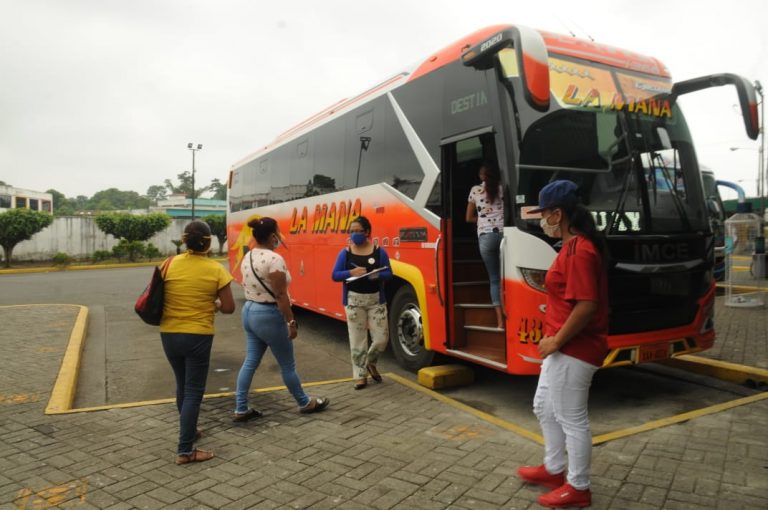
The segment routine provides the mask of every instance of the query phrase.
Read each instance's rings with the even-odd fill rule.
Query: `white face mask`
[[[546,218],[542,217],[540,221],[540,226],[544,232],[548,237],[557,238],[561,237],[560,232],[560,228],[559,224],[551,225],[548,223]]]

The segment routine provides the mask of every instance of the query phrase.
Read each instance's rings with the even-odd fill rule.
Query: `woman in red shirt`
[[[534,400],[534,411],[539,421],[545,441],[544,463],[536,467],[525,466],[518,469],[518,476],[527,482],[546,486],[554,490],[541,496],[538,501],[541,505],[554,508],[573,506],[587,506],[591,505],[590,472],[592,441],[587,408],[589,388],[595,371],[600,367],[607,352],[608,312],[607,276],[604,257],[604,243],[598,233],[592,216],[579,202],[576,183],[559,179],[545,186],[539,194],[539,208],[534,211],[542,213],[541,226],[547,236],[562,239],[562,246],[545,279],[547,295],[544,335],[538,346],[539,353],[544,360]]]

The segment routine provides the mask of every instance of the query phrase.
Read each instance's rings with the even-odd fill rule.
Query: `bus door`
[[[476,225],[465,220],[469,193],[473,186],[480,184],[478,171],[484,160],[496,163],[497,159],[492,129],[488,127],[463,135],[442,140],[442,155],[443,195],[446,199],[445,217],[442,235],[445,241],[445,292],[447,315],[447,349],[450,354],[500,368],[506,367],[506,346],[504,329],[497,329],[494,307],[491,303],[489,278],[479,252]]]

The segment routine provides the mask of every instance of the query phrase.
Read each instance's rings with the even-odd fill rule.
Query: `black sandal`
[[[299,412],[305,414],[320,412],[329,406],[330,401],[328,398],[320,397],[313,397],[307,405],[299,409]]]
[[[376,365],[372,364],[368,364],[367,366],[367,370],[370,375],[371,375],[372,379],[378,383],[382,382],[382,377],[378,371]]]
[[[246,412],[242,413],[234,413],[232,421],[236,423],[246,422],[250,420],[262,417],[263,413],[253,408],[249,408]]]

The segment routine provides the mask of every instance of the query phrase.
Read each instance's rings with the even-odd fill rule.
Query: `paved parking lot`
[[[0,508],[291,508],[535,508],[539,489],[521,484],[513,474],[521,463],[540,462],[540,444],[478,413],[470,412],[443,397],[417,389],[397,375],[385,376],[385,382],[356,393],[346,381],[312,386],[309,391],[332,398],[331,409],[316,416],[298,415],[286,390],[258,392],[254,403],[266,412],[264,418],[241,427],[230,423],[231,396],[211,397],[204,402],[200,426],[206,431],[200,447],[214,449],[218,458],[198,465],[173,465],[177,416],[172,403],[53,415],[44,414],[79,308],[55,305],[0,307],[4,341],[0,345],[4,360],[0,385]],[[594,508],[648,509],[669,508],[768,508],[768,403],[763,394],[745,389],[756,401],[610,441],[597,445],[593,462]],[[766,311],[725,308],[718,302],[719,343],[706,356],[765,367]]]

